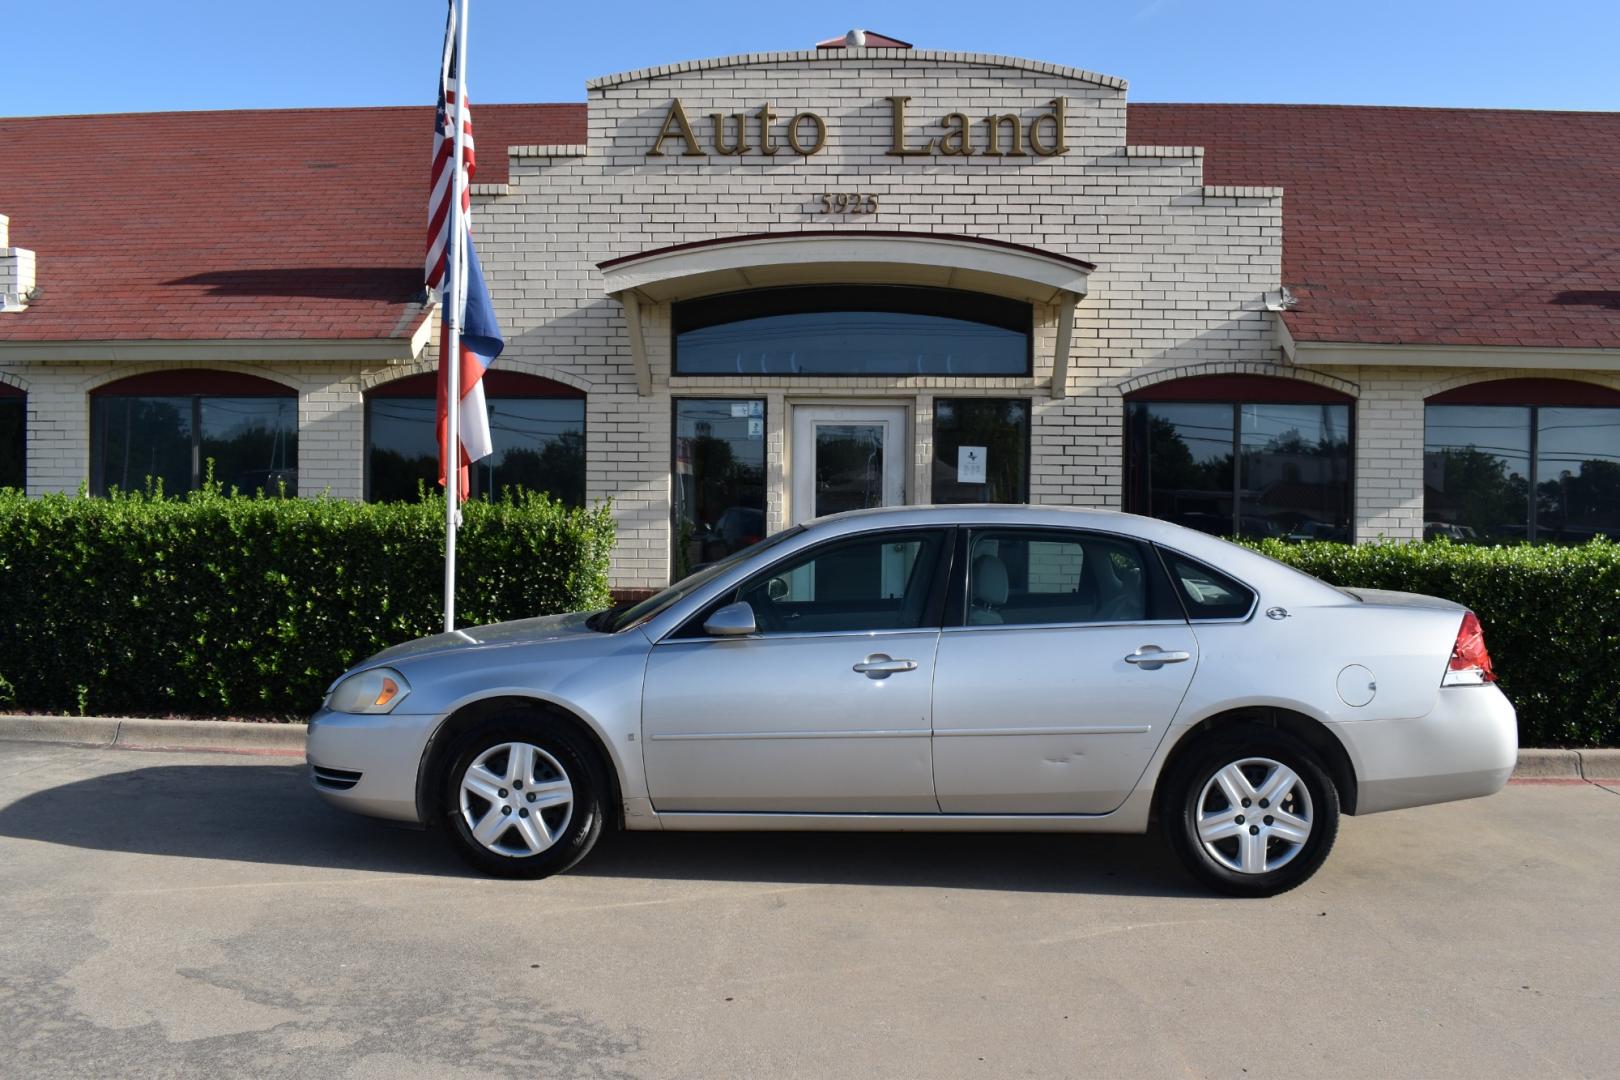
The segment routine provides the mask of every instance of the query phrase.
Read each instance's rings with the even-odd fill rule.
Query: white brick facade
[[[1283,191],[1264,187],[1205,186],[1200,148],[1126,146],[1125,86],[1116,79],[1025,61],[925,51],[838,50],[776,54],[676,65],[596,81],[588,86],[588,140],[584,145],[511,147],[509,181],[475,189],[476,240],[508,343],[501,367],[550,378],[587,392],[587,498],[613,501],[620,536],[612,583],[630,589],[663,585],[670,576],[672,399],[755,395],[766,400],[767,521],[772,529],[789,521],[791,414],[795,405],[877,399],[909,408],[912,449],[907,499],[930,500],[935,398],[966,395],[1028,398],[1032,404],[1030,496],[1036,502],[1117,507],[1122,502],[1124,394],[1166,379],[1213,374],[1268,374],[1326,385],[1356,398],[1356,538],[1414,538],[1423,531],[1423,399],[1456,383],[1520,374],[1577,378],[1620,388],[1617,375],[1545,370],[1374,366],[1312,371],[1285,360],[1268,300],[1281,288]],[[1051,393],[1060,308],[1036,307],[1033,374],[1007,378],[895,377],[697,377],[672,374],[670,303],[645,304],[641,315],[652,392],[640,392],[624,308],[606,295],[600,263],[675,245],[807,230],[938,234],[1010,243],[1095,265],[1074,319],[1065,394]],[[0,355],[0,381],[27,390],[29,492],[76,490],[88,476],[90,391],[127,374],[191,366],[252,373],[290,386],[299,393],[299,491],[357,498],[363,493],[363,394],[377,383],[431,369],[431,345],[413,362],[295,361],[57,362],[13,348]],[[779,145],[792,114],[812,111],[827,123],[826,146],[809,157],[781,144],[775,156],[715,154],[709,143],[710,113],[754,115],[769,102]],[[1066,154],[992,157],[983,153],[983,118],[1010,112],[1031,121],[1061,97],[1066,103]],[[917,139],[948,112],[972,117],[980,152],[969,157],[891,156],[891,95],[908,97],[908,128]],[[686,157],[683,139],[668,140],[664,156],[647,156],[678,97],[706,152]],[[823,214],[821,192],[870,192],[879,198],[876,214]]]

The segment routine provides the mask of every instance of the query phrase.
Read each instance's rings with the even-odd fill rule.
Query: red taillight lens
[[[1451,655],[1445,680],[1445,684],[1482,684],[1496,680],[1489,655],[1485,645],[1482,627],[1477,617],[1471,610],[1464,615]]]

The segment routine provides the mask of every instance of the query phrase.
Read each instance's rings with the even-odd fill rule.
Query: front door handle
[[[1152,645],[1144,645],[1137,651],[1124,657],[1125,662],[1139,666],[1145,670],[1157,670],[1165,664],[1185,662],[1191,659],[1191,653],[1184,651],[1167,651]]]
[[[895,673],[915,670],[918,666],[916,661],[909,659],[896,659],[880,652],[869,656],[864,660],[853,665],[853,671],[864,674],[873,679],[883,679]]]

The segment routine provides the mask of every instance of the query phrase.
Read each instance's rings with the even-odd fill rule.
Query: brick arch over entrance
[[[5,371],[0,371],[0,397],[17,397],[26,396],[28,389],[28,382],[21,377]]]
[[[556,386],[557,391],[554,395],[528,391],[524,396],[584,397],[597,388],[592,382],[570,371],[549,367],[543,368],[511,357],[504,356],[484,374],[486,379],[514,376]],[[406,365],[386,367],[366,374],[362,379],[362,391],[368,395],[380,387],[393,385],[407,379],[424,376],[429,376],[429,394],[434,393],[432,378],[437,374],[437,356],[424,355],[424,357]],[[418,396],[413,392],[409,396]]]
[[[588,396],[585,391],[551,379],[519,372],[492,369],[486,372],[482,379],[487,394],[495,396],[583,399]],[[365,393],[372,397],[434,397],[437,393],[437,372],[425,372],[405,376],[370,386]]]
[[[1259,389],[1270,384],[1280,384],[1284,387],[1294,387],[1296,394],[1306,392],[1305,387],[1330,392],[1331,397],[1311,397],[1304,400],[1354,400],[1360,396],[1360,386],[1349,380],[1303,368],[1285,368],[1253,363],[1186,365],[1143,372],[1118,384],[1117,389],[1126,399],[1149,400],[1158,395],[1159,388],[1171,383],[1189,385],[1215,379],[1232,379]]]
[[[1337,388],[1302,380],[1247,374],[1205,374],[1157,382],[1126,393],[1125,401],[1229,402],[1354,404],[1354,396]]]
[[[206,395],[236,397],[297,397],[296,387],[258,375],[235,371],[207,369],[160,369],[113,379],[90,388],[91,396],[112,395],[174,396]]]

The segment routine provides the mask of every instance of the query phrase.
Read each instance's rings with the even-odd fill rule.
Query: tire
[[[1269,897],[1291,890],[1310,878],[1327,858],[1336,838],[1340,813],[1338,792],[1317,756],[1300,741],[1274,728],[1247,728],[1211,735],[1190,749],[1165,778],[1160,814],[1171,849],[1196,879],[1214,891],[1239,897]],[[1231,791],[1240,797],[1235,802],[1227,796]]]
[[[449,840],[458,855],[471,866],[489,875],[536,880],[564,871],[582,860],[595,845],[603,829],[608,785],[596,753],[569,729],[537,712],[518,710],[493,716],[463,736],[452,749],[441,785]]]

